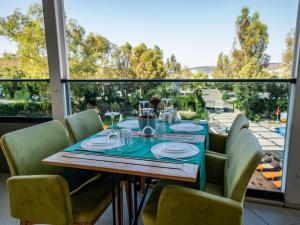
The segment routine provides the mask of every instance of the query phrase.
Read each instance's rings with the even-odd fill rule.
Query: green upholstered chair
[[[236,136],[241,129],[245,128],[249,128],[249,122],[246,116],[242,114],[237,115],[237,116],[233,122],[231,127],[227,135],[222,135],[210,132],[209,133],[209,152],[212,153],[216,153],[227,154]]]
[[[95,110],[91,109],[85,111],[83,111],[79,113],[73,114],[65,118],[65,125],[67,129],[72,143],[76,143],[94,134],[103,130],[103,126],[100,118],[97,114]]]
[[[69,146],[69,140],[65,129],[59,121],[51,121],[42,124],[5,134],[1,139],[1,146],[9,166],[12,176],[7,182],[8,188],[11,216],[20,219],[22,224],[31,224],[35,223],[42,224],[62,225],[79,224],[93,224],[109,205],[112,201],[110,179],[107,175],[102,175],[92,181],[86,182],[74,192],[70,193],[68,182],[63,176],[64,173],[63,168],[45,165],[41,163],[41,160]]]
[[[147,203],[143,211],[142,217],[144,225],[241,225],[243,220],[243,202],[248,183],[256,167],[259,163],[263,154],[261,147],[256,139],[248,129],[242,129],[233,143],[227,157],[214,154],[206,153],[206,167],[207,181],[206,188],[204,192],[190,188],[185,187],[182,185],[169,185],[170,183],[177,184],[174,182],[160,182],[151,194]]]

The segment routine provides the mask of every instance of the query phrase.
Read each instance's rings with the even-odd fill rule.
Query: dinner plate
[[[121,128],[125,128],[132,129],[139,128],[138,120],[136,119],[133,119],[129,120],[125,120],[118,123],[117,126]]]
[[[84,149],[88,150],[101,151],[113,149],[121,146],[123,145],[119,142],[111,142],[113,143],[108,142],[108,140],[107,136],[101,136],[99,137],[98,137],[86,140],[81,143],[81,147]]]
[[[184,143],[172,142],[167,142],[162,144],[162,149],[163,151],[176,152],[181,152],[188,151],[190,150],[189,146],[185,145]]]
[[[175,142],[165,142],[154,145],[151,149],[151,152],[156,156],[174,158],[185,158],[194,156],[198,154],[199,154],[199,148],[196,146],[192,144],[187,143]],[[182,146],[182,149],[186,149],[188,150],[178,151],[178,147],[176,152],[173,147],[174,144]],[[170,145],[169,144],[173,146],[168,148],[167,149],[166,151],[166,145]],[[169,150],[172,148],[173,148],[173,150]]]
[[[193,132],[201,131],[205,128],[201,125],[200,125],[192,123],[178,123],[180,124],[175,124],[170,126],[170,129],[174,130],[172,131],[176,131]]]

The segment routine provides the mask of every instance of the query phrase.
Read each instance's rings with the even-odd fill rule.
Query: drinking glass
[[[120,132],[121,144],[124,145],[126,144],[127,134],[127,129],[124,128],[120,130]]]
[[[162,123],[158,123],[157,130],[157,137],[160,138],[161,138],[166,131],[166,127],[164,122],[160,122]]]
[[[114,133],[114,117],[120,115],[120,113],[118,112],[107,112],[106,111],[105,116],[107,116],[111,118],[111,124],[112,130]]]
[[[124,145],[132,144],[132,133],[131,129],[125,128],[123,130],[122,128],[120,133],[121,139],[121,144]]]
[[[128,128],[127,129],[127,134],[126,139],[127,137],[127,144],[131,145],[133,142],[132,134],[132,130]]]

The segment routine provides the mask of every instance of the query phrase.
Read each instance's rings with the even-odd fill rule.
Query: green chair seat
[[[177,182],[170,183],[166,182],[159,182],[151,194],[143,211],[142,216],[144,225],[183,225],[187,224],[200,225],[242,225],[243,215],[243,203],[246,190],[251,177],[262,157],[263,152],[257,140],[248,129],[242,129],[239,132],[226,157],[220,155],[210,154],[206,153],[206,170],[207,180],[206,187],[204,192],[188,187],[188,185]]]
[[[33,222],[41,224],[64,225],[69,225],[73,223],[80,224],[89,224],[95,221],[104,211],[110,204],[112,200],[111,191],[111,182],[106,174],[97,175],[87,179],[78,179],[83,182],[78,187],[74,186],[75,190],[71,191],[67,181],[72,177],[64,178],[64,169],[60,167],[50,166],[42,163],[43,159],[56,153],[69,146],[69,140],[65,129],[59,121],[51,121],[42,124],[9,133],[1,137],[1,146],[11,171],[12,177],[8,179],[8,190],[11,216],[25,222]],[[75,177],[79,174],[75,173],[71,176]]]
[[[155,224],[157,212],[158,205],[158,201],[163,188],[169,185],[179,185],[185,187],[196,189],[198,189],[198,181],[197,183],[183,182],[174,181],[166,180],[162,180],[158,182],[151,194],[143,211],[142,218],[145,224]]]
[[[64,122],[68,132],[71,143],[74,144],[81,141],[86,138],[90,136],[103,130],[102,122],[101,122],[100,118],[94,109],[90,109],[81,112],[70,115],[66,117]],[[67,179],[68,183],[69,183],[70,191],[74,191],[84,183],[94,179],[98,176],[97,172],[93,171],[71,168],[65,168],[63,176]]]
[[[152,193],[151,194],[143,211],[142,218],[144,223],[148,225],[155,225],[156,223],[158,206],[159,198],[163,189],[167,186],[170,185],[178,185],[195,189],[197,187],[192,184],[173,181],[159,181]],[[210,183],[206,183],[205,192],[216,195],[220,196],[224,196],[224,189],[223,185],[219,185]]]
[[[95,181],[88,184],[75,193],[71,195],[72,210],[73,214],[73,218],[74,222],[86,222],[91,221],[99,216],[99,214],[105,211],[105,210],[110,204],[112,200],[111,191],[111,183],[110,179],[107,175],[103,175]]]

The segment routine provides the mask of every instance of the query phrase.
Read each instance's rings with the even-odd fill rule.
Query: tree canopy
[[[287,78],[291,76],[292,65],[293,61],[294,52],[295,36],[295,31],[293,28],[287,35],[285,40],[286,46],[286,50],[284,51],[282,61],[283,61],[281,67],[283,71],[283,77]]]
[[[120,46],[110,42],[107,38],[95,33],[86,33],[85,29],[75,19],[67,19],[66,26],[66,39],[68,48],[69,68],[71,78],[97,78],[101,79],[110,78],[140,78],[145,79],[164,78],[171,73],[181,73],[181,65],[177,60],[173,53],[164,63],[164,57],[162,49],[155,45],[152,48],[143,43],[133,46],[127,42]],[[17,9],[10,15],[6,17],[0,17],[0,35],[8,39],[17,43],[17,51],[13,61],[15,62],[13,66],[8,65],[0,67],[0,76],[5,77],[9,76],[8,70],[21,70],[22,77],[31,78],[48,78],[47,58],[46,43],[44,31],[43,14],[41,5],[36,3],[30,6],[25,14],[21,10]]]

